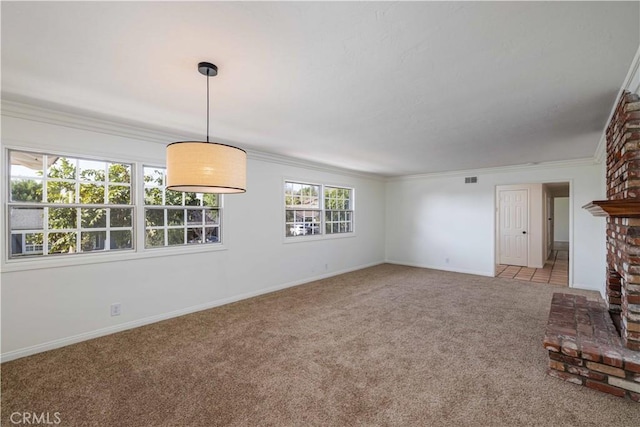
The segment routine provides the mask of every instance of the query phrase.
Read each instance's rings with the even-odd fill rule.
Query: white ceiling
[[[196,71],[198,61],[209,61],[219,65],[219,76],[211,79],[211,139],[235,144],[244,148],[285,155],[388,176],[468,169],[592,157],[613,104],[640,42],[639,2],[313,2],[1,2],[2,85],[3,97],[25,97],[100,114],[205,138],[206,78]]]

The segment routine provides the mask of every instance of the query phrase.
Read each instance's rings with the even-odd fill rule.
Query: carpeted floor
[[[12,425],[8,419],[14,411],[59,412],[62,426],[389,426],[640,426],[640,405],[546,376],[547,357],[542,342],[552,293],[559,288],[549,285],[428,270],[386,264],[320,281],[2,364],[2,425]]]

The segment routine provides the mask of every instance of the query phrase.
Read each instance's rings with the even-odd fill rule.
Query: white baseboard
[[[278,285],[256,291],[241,294],[231,297],[192,306],[177,310],[124,323],[79,334],[15,350],[0,354],[0,363],[9,361],[88,340],[135,328],[153,323],[220,306],[284,289],[304,284],[342,274],[382,264],[385,262],[381,261],[331,272],[307,278]]]
[[[494,277],[496,273],[493,271],[489,272],[485,271],[473,270],[457,268],[450,267],[444,268],[440,265],[436,266],[426,264],[416,263],[410,263],[402,261],[387,259],[385,262],[387,263],[408,266],[422,268],[444,271],[455,272],[459,273],[477,275],[481,276]]]

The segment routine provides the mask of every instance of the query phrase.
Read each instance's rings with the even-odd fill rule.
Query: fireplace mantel
[[[593,201],[583,206],[582,208],[588,210],[592,215],[600,217],[615,217],[636,218],[640,218],[640,199],[624,199],[622,200],[605,200]]]

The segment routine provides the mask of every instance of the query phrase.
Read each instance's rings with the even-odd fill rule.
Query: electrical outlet
[[[448,264],[449,264],[450,259],[449,258],[445,258],[445,263]]]
[[[115,304],[111,304],[110,309],[111,316],[117,316],[121,315],[121,303],[113,303]]]

